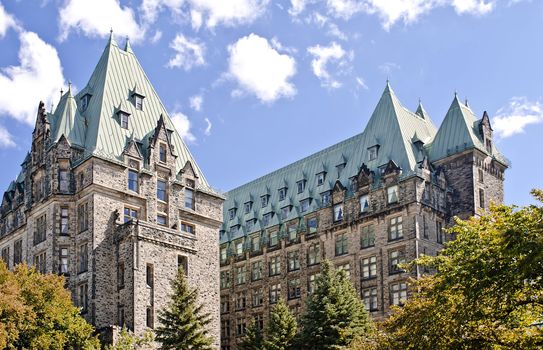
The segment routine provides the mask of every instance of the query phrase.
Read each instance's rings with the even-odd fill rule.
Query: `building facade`
[[[254,320],[259,327],[265,327],[271,306],[281,297],[297,315],[303,311],[306,297],[311,292],[322,261],[329,258],[337,268],[346,270],[371,315],[378,319],[386,316],[391,305],[400,305],[408,296],[407,279],[431,272],[420,269],[404,272],[398,265],[424,254],[436,255],[446,238],[441,229],[452,224],[454,215],[463,218],[478,215],[494,203],[503,202],[503,174],[509,163],[493,145],[491,124],[486,113],[478,120],[466,102],[462,103],[455,97],[440,127],[436,128],[421,104],[414,114],[403,107],[388,83],[364,131],[355,136],[228,192],[223,211],[224,223],[220,232],[221,336],[222,350],[235,349],[250,322]]]
[[[0,249],[3,260],[12,268],[22,262],[35,266],[40,272],[64,275],[75,305],[79,306],[84,317],[100,330],[114,329],[124,325],[138,334],[157,326],[157,314],[169,299],[170,283],[180,266],[184,267],[191,287],[198,287],[205,311],[213,315],[209,330],[219,347],[219,270],[217,232],[222,222],[222,206],[224,198],[210,187],[182,139],[175,129],[156,92],[144,72],[128,42],[121,49],[111,37],[88,83],[77,95],[73,96],[70,88],[61,98],[54,111],[49,112],[40,104],[32,140],[32,148],[23,162],[20,174],[3,195],[0,222]]]

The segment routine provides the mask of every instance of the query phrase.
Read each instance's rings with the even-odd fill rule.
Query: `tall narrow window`
[[[69,212],[68,208],[61,208],[60,211],[60,235],[65,236],[69,235]]]
[[[160,162],[166,162],[167,160],[167,152],[166,145],[162,143],[160,143],[159,148],[159,158]]]
[[[157,180],[157,199],[165,202],[167,200],[166,191],[166,182],[162,180]]]
[[[398,197],[399,199],[398,192],[398,186],[396,185],[394,186],[388,187],[387,192],[387,199],[389,204],[398,202]]]
[[[135,192],[138,192],[138,172],[134,170],[128,170],[128,189]]]
[[[129,123],[129,114],[123,112],[119,112],[119,119],[121,127],[125,129],[128,129]]]
[[[185,275],[186,276],[188,276],[189,271],[188,260],[187,256],[179,255],[178,256],[178,269],[182,268]]]
[[[437,243],[443,243],[443,237],[442,224],[440,221],[436,221],[436,237]]]
[[[394,240],[398,239],[403,238],[403,221],[401,216],[399,217],[391,218],[389,222],[389,240]]]
[[[317,186],[320,186],[324,184],[325,178],[325,173],[323,172],[316,174]]]
[[[404,251],[400,250],[394,250],[389,253],[389,272],[390,274],[394,274],[399,273],[404,271],[405,270],[401,269],[399,265],[405,263]]]
[[[89,94],[85,94],[81,99],[81,112],[84,112],[87,108],[90,101],[91,95]]]
[[[89,225],[88,218],[89,215],[88,210],[88,202],[86,203],[80,204],[78,207],[78,214],[79,230],[80,232],[84,231],[88,229],[88,223]]]
[[[46,240],[46,215],[42,215],[35,221],[35,225],[36,225],[34,233],[34,245],[35,245],[42,242]]]
[[[299,255],[299,251],[291,251],[293,252],[288,252],[287,256],[288,264],[288,271],[295,271],[300,269],[300,262]]]
[[[78,303],[82,313],[86,313],[88,310],[88,285],[89,284],[85,283],[79,286],[78,299]]]
[[[318,221],[316,217],[312,217],[314,218],[308,218],[307,221],[307,227],[309,231],[309,234],[313,234],[317,232],[318,225]]]
[[[59,273],[63,274],[67,274],[69,273],[68,264],[69,259],[68,258],[68,247],[60,247],[59,250]]]
[[[14,243],[14,247],[13,264],[14,266],[22,262],[22,240],[19,240]]]
[[[184,194],[185,194],[184,197],[185,207],[191,209],[195,210],[194,192],[192,189],[186,188],[185,187]]]
[[[143,97],[139,95],[135,94],[134,95],[134,103],[137,110],[143,110]]]
[[[361,261],[361,265],[362,279],[371,279],[376,277],[377,275],[377,257],[375,256],[370,256],[372,257],[363,258]]]
[[[78,260],[79,264],[78,265],[78,273],[86,272],[88,269],[88,244],[86,243],[79,246],[78,256]]]
[[[118,285],[119,289],[123,289],[125,284],[125,266],[123,262],[120,262],[118,266]]]
[[[320,249],[320,243],[313,243],[308,247],[307,258],[307,265],[309,266],[314,265],[320,263],[320,256],[321,258]]]
[[[362,299],[366,310],[369,311],[375,311],[378,309],[377,298],[377,289],[378,288],[374,287],[372,288],[364,289],[362,292]]]
[[[34,256],[34,265],[37,271],[43,274],[45,274],[47,270],[46,259],[46,252],[42,252]]]
[[[261,199],[261,207],[263,208],[267,206],[268,204],[268,200],[269,196],[268,195],[264,195],[260,197]]]
[[[262,271],[263,267],[263,263],[262,261],[258,261],[253,263],[252,262],[251,275],[251,280],[254,281],[260,280],[263,276]]]
[[[368,212],[369,210],[369,199],[368,195],[364,195],[359,198],[360,207],[360,212],[363,213]]]
[[[306,185],[306,180],[301,180],[297,182],[297,190],[298,194],[303,193],[305,189]]]
[[[269,300],[270,304],[274,304],[275,303],[279,300],[281,293],[281,284],[274,284],[269,287],[270,294],[269,292]]]
[[[147,264],[146,267],[146,283],[148,287],[153,288],[154,284],[154,269],[153,264]]]
[[[287,192],[287,188],[285,187],[284,187],[278,190],[279,200],[279,201],[283,201],[286,197]]]
[[[483,189],[479,189],[479,207],[484,209],[485,207],[485,198],[484,191]]]
[[[334,221],[337,222],[342,221],[343,219],[343,204],[338,204],[333,207],[334,212]]]
[[[348,238],[346,233],[342,233],[344,234],[339,234],[336,236],[335,249],[335,255],[338,256],[343,255],[348,253]]]
[[[361,249],[365,248],[372,247],[375,245],[375,237],[374,226],[375,225],[371,224],[361,228]]]
[[[9,245],[8,247],[4,247],[1,252],[1,259],[3,260],[9,270],[10,264],[10,256]]]
[[[390,284],[390,304],[392,305],[396,305],[401,306],[407,299],[407,285],[404,281],[400,283]]]
[[[480,183],[484,183],[484,173],[482,169],[478,169],[478,179]]]
[[[154,317],[153,308],[150,306],[149,305],[146,309],[146,326],[149,328],[154,328]]]
[[[59,180],[58,178],[59,184],[59,191],[64,193],[69,191],[69,172],[66,170],[63,169],[59,170]]]

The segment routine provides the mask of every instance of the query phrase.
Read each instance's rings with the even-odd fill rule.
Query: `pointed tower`
[[[434,139],[428,147],[431,162],[442,168],[449,185],[453,189],[449,203],[452,215],[456,215],[464,219],[487,210],[492,202],[503,203],[503,174],[508,165],[508,161],[492,144],[492,130],[487,112],[485,112],[481,120],[477,120],[471,109],[465,104],[461,103],[456,95]]]

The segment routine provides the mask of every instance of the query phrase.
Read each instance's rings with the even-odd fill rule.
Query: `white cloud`
[[[272,47],[267,39],[251,33],[249,36],[242,37],[235,43],[228,47],[229,55],[229,69],[228,73],[229,77],[235,79],[243,91],[254,94],[257,98],[264,102],[272,102],[282,97],[293,97],[296,93],[296,87],[288,80],[296,74],[296,63],[293,57],[286,54],[282,54]]]
[[[204,54],[206,48],[204,43],[200,42],[196,39],[190,40],[192,39],[187,38],[182,34],[178,34],[170,44],[170,47],[176,52],[175,56],[170,59],[167,65],[168,67],[172,68],[176,67],[185,69],[187,71],[197,66],[201,66],[205,64]]]
[[[15,147],[15,143],[12,136],[8,131],[7,129],[0,125],[0,148],[8,148]]]
[[[189,98],[190,107],[194,110],[198,112],[201,111],[203,100],[203,96],[201,95],[196,95]]]
[[[382,72],[387,75],[389,75],[395,70],[399,70],[401,67],[397,64],[393,62],[386,62],[378,66],[378,69]]]
[[[196,137],[190,131],[191,127],[191,123],[188,117],[184,114],[180,112],[176,112],[171,114],[171,119],[177,131],[185,142],[192,142],[196,141]]]
[[[365,90],[368,90],[368,87],[365,81],[362,77],[356,77],[357,86]]]
[[[344,68],[353,57],[353,52],[346,52],[340,45],[333,41],[329,46],[322,46],[318,45],[310,47],[307,50],[313,57],[311,64],[313,72],[317,78],[321,81],[321,86],[329,88],[338,88],[342,85],[329,71],[328,64],[331,63],[335,64],[340,70]]]
[[[357,0],[327,0],[328,11],[332,16],[347,19],[351,18],[354,15],[360,12],[364,9],[364,4]],[[374,0],[373,1],[387,2],[390,0]],[[400,1],[400,2],[403,0],[392,0],[389,2]]]
[[[18,28],[18,26],[14,17],[5,11],[5,9],[1,3],[0,4],[0,38],[4,37],[6,33],[9,28]]]
[[[108,37],[111,28],[116,36],[128,36],[132,42],[137,42],[143,40],[146,31],[136,22],[133,10],[129,7],[121,7],[119,0],[67,0],[64,5],[60,8],[59,15],[60,41],[66,40],[71,30],[82,33],[89,37]]]
[[[187,0],[144,0],[142,5],[143,16],[147,24],[155,21],[160,11],[165,8],[178,14],[184,12],[189,15],[194,29],[198,29],[204,22],[208,28],[213,28],[218,25],[233,26],[251,23],[263,14],[271,0]]]
[[[495,0],[453,0],[452,5],[457,13],[462,14],[466,13],[476,15],[483,15],[492,11],[495,5]]]
[[[210,136],[211,134],[212,125],[211,121],[208,118],[204,118],[205,121],[207,125],[205,130],[204,133],[206,136]]]
[[[162,31],[158,30],[157,30],[154,35],[150,38],[150,42],[153,44],[157,43],[161,39],[163,34]]]
[[[529,125],[543,122],[543,103],[538,101],[535,102],[529,101],[524,97],[515,97],[510,100],[506,106],[497,111],[497,115],[492,119],[492,126],[495,133],[501,138],[505,138],[525,132],[525,128]]]
[[[3,68],[0,73],[0,91],[9,92],[0,94],[0,114],[7,114],[13,118],[31,125],[35,122],[38,103],[41,99],[48,106],[59,98],[59,90],[64,86],[64,80],[61,63],[55,48],[43,41],[36,33],[23,31],[19,34],[20,44],[18,56],[20,61],[18,66],[11,66]]]

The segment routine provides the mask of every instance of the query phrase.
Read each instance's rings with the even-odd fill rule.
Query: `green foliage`
[[[50,274],[46,275],[41,274],[23,264],[16,266],[13,272],[9,271],[4,263],[0,261],[0,348],[4,349],[99,349],[99,341],[93,334],[94,329],[79,315],[79,309],[72,305],[70,294],[64,287],[64,281],[62,277]]]
[[[246,333],[238,347],[238,350],[262,350],[264,345],[263,335],[261,330],[260,330],[257,325],[253,320],[247,328]]]
[[[210,315],[202,312],[202,305],[197,305],[197,297],[198,293],[196,289],[190,289],[185,277],[183,270],[179,269],[176,277],[172,282],[172,289],[173,293],[170,301],[167,307],[159,312],[158,318],[160,322],[160,326],[155,329],[156,340],[161,343],[161,349],[176,349],[209,350],[213,349],[212,343],[213,341],[209,335],[205,326],[210,323]]]
[[[543,330],[540,325],[543,319],[543,207],[534,205],[522,208],[503,205],[492,207],[487,216],[460,221],[448,232],[456,235],[456,239],[448,243],[438,257],[423,257],[414,263],[437,268],[438,274],[414,281],[414,293],[407,303],[387,320],[384,327],[388,334],[387,346],[392,349],[541,349],[543,345]],[[532,191],[533,195],[541,202],[543,198],[542,191]]]
[[[280,299],[272,310],[266,331],[266,338],[264,342],[264,348],[267,350],[283,350],[292,349],[294,338],[297,332],[297,323],[296,319],[289,309],[284,300]]]
[[[147,330],[143,335],[139,337],[130,332],[124,327],[123,327],[114,345],[110,345],[106,346],[106,350],[129,350],[144,349],[148,347],[152,342],[154,337],[151,331]]]
[[[315,291],[307,298],[307,309],[301,321],[302,331],[298,342],[302,348],[310,348],[315,350],[326,349],[340,349],[350,345],[354,339],[366,339],[371,337],[374,332],[374,327],[354,287],[344,271],[338,271],[334,269],[329,261],[323,261],[321,268],[321,272],[316,281]]]

